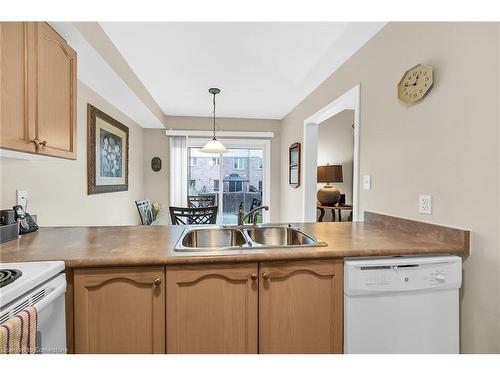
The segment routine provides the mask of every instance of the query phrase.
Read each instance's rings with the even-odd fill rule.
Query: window
[[[189,185],[188,187],[189,195],[194,195],[196,188],[196,180],[192,179],[190,180],[189,181]]]
[[[229,184],[229,192],[241,192],[243,189],[243,182],[241,181],[230,181]]]
[[[241,170],[245,169],[245,158],[241,158],[239,157],[233,159],[233,169],[237,170]]]
[[[262,169],[262,164],[263,166],[262,162],[262,158],[258,158],[257,161],[257,167],[258,169]],[[261,190],[260,188],[259,190]]]
[[[255,140],[237,140],[224,142],[229,152],[221,154],[213,153],[209,154],[201,152],[201,149],[207,141],[191,138],[187,142],[187,157],[184,161],[187,165],[187,176],[182,189],[187,189],[187,195],[199,196],[209,194],[215,195],[218,208],[218,224],[236,224],[239,203],[243,200],[245,207],[249,207],[255,197],[262,195],[263,205],[268,199],[268,184],[264,170],[265,158],[268,154],[269,141]],[[268,220],[268,215],[259,215],[260,220]]]

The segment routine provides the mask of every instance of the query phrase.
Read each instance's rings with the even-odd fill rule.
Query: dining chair
[[[193,225],[214,224],[216,223],[217,217],[218,206],[202,207],[195,208],[177,207],[171,206],[169,207],[172,225]]]
[[[152,207],[151,202],[148,198],[143,200],[139,200],[135,201],[135,203],[139,213],[142,225],[149,225],[153,222]]]
[[[256,198],[253,198],[250,208],[250,210],[251,210],[257,207],[261,206],[262,202],[263,201]]]
[[[188,207],[192,208],[205,207],[215,206],[216,196],[215,194],[211,195],[207,195],[191,196],[191,195],[187,197],[188,203]]]

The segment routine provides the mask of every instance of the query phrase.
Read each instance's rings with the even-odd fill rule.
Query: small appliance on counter
[[[17,205],[13,207],[13,209],[15,214],[15,218],[19,221],[19,234],[24,234],[32,232],[38,230],[38,226],[31,216],[30,214],[26,213],[22,206],[21,205]]]
[[[15,213],[13,209],[2,209],[4,210],[0,210],[0,224],[3,225],[10,225],[15,223],[16,221],[15,217]]]
[[[5,209],[0,211],[0,244],[12,240],[17,239],[19,235],[19,226],[15,218],[15,214],[13,209]]]
[[[37,230],[38,226],[36,222],[36,215],[32,216],[26,212],[21,205],[17,205],[10,209],[5,209],[0,211],[0,243],[2,243],[17,239],[19,235],[29,233]]]
[[[19,236],[19,224],[16,222],[12,224],[2,225],[0,227],[0,243],[2,243],[17,239]]]

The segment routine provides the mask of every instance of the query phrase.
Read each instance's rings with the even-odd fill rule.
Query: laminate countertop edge
[[[68,227],[40,228],[38,232],[27,234],[16,240],[0,244],[0,261],[5,263],[12,262],[58,260],[64,260],[67,268],[195,264],[279,261],[313,259],[334,259],[351,257],[446,254],[468,255],[470,235],[468,231],[367,212],[365,216],[365,222],[319,223],[299,223],[295,224],[306,232],[327,243],[325,247],[235,250],[220,252],[177,252],[173,250],[184,228],[179,226],[131,226],[109,227]]]

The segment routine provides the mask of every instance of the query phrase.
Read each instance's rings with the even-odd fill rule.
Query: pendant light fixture
[[[201,151],[207,153],[225,153],[228,151],[225,147],[221,142],[217,140],[215,133],[216,124],[215,119],[216,112],[215,111],[215,96],[220,93],[220,89],[216,88],[210,88],[209,93],[213,95],[213,138],[204,145]]]

